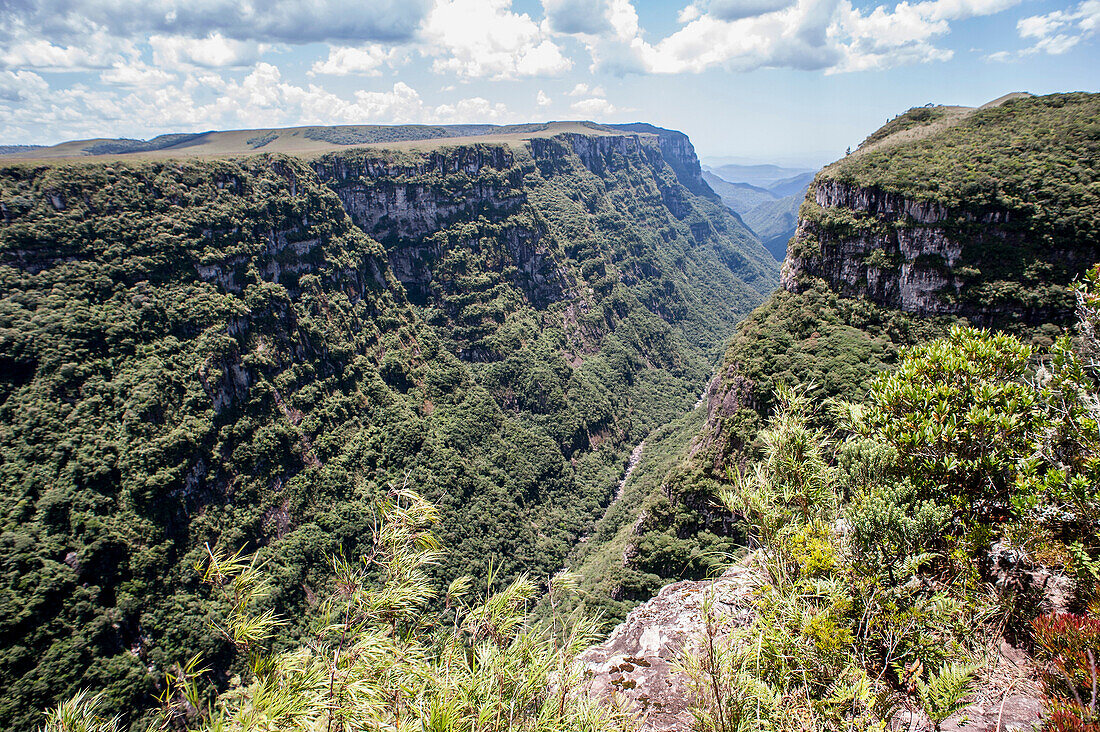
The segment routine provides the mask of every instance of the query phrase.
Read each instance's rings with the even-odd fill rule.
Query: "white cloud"
[[[300,85],[286,82],[277,66],[259,62],[241,80],[197,68],[175,82],[131,91],[114,87],[89,88],[83,84],[53,89],[42,77],[30,71],[0,71],[0,140],[43,142],[41,130],[48,130],[53,139],[78,139],[101,136],[134,135],[138,129],[144,137],[171,131],[289,126],[297,124],[376,124],[500,122],[520,121],[504,105],[475,96],[437,104],[427,104],[417,91],[401,81],[384,90],[359,90],[350,98],[337,95],[315,84]]]
[[[341,0],[135,0],[11,0],[0,4],[0,36],[13,29],[22,29],[33,35],[55,41],[80,39],[93,27],[118,37],[141,37],[145,35],[179,35],[197,38],[218,34],[232,39],[299,44],[323,41],[406,41],[412,38],[428,9],[431,0],[373,0],[369,2],[349,3]]]
[[[688,5],[681,9],[681,10],[677,17],[677,22],[683,25],[689,23],[702,15],[702,11],[695,5]]]
[[[158,86],[166,84],[175,77],[161,69],[149,66],[141,61],[127,63],[116,63],[114,67],[101,73],[99,79],[105,83],[121,86],[141,87]]]
[[[492,103],[481,97],[473,97],[460,100],[456,103],[439,105],[430,111],[431,120],[440,123],[462,123],[503,122],[512,118],[505,105],[498,103]]]
[[[584,96],[588,95],[600,97],[606,96],[605,89],[601,86],[589,87],[588,83],[578,82],[568,94],[570,96]]]
[[[588,118],[603,118],[622,110],[617,109],[614,105],[604,98],[593,97],[587,99],[579,100],[570,105],[570,109]]]
[[[543,107],[548,106],[552,103],[552,100],[541,88],[536,95],[536,103],[539,107]]]
[[[621,39],[631,39],[637,36],[640,31],[639,18],[631,0],[609,0],[609,21],[616,36]]]
[[[110,38],[101,32],[92,32],[77,45],[57,45],[43,38],[25,38],[6,44],[0,44],[0,67],[34,69],[49,72],[65,72],[108,69],[124,60],[124,56],[131,56],[136,52],[132,43]]]
[[[850,0],[699,0],[680,11],[681,29],[653,44],[646,40],[637,26],[637,16],[628,0],[612,0],[612,13],[617,14],[616,35],[589,42],[588,47],[594,59],[593,68],[614,73],[697,73],[714,68],[738,71],[781,67],[833,73],[883,69],[905,64],[943,61],[952,58],[952,51],[935,46],[934,40],[950,32],[951,21],[1000,12],[1021,0],[926,0],[914,3],[903,0],[892,6],[881,5],[868,9],[855,7]]]
[[[343,76],[348,75],[377,76],[381,74],[380,67],[395,56],[395,50],[386,48],[378,44],[371,44],[362,48],[344,47],[334,47],[329,49],[328,59],[322,61],[318,60],[312,66],[309,76],[322,74]]]
[[[1100,0],[1086,0],[1074,7],[1041,15],[1022,18],[1017,22],[1017,31],[1021,38],[1034,39],[1033,45],[1022,52],[1024,55],[1043,52],[1053,55],[1059,55],[1066,52],[1083,40],[1095,34],[1100,26]]]
[[[250,66],[256,62],[268,46],[248,41],[233,40],[216,33],[205,38],[190,38],[179,36],[153,36],[148,40],[153,52],[153,57],[155,65],[168,67],[191,66],[210,68]]]
[[[545,15],[553,31],[566,34],[600,34],[611,30],[609,2],[605,0],[541,0]]]
[[[38,97],[48,92],[49,87],[46,81],[39,75],[29,71],[0,71],[0,105],[18,103]]]
[[[425,53],[435,57],[432,69],[438,72],[451,72],[463,77],[484,77],[499,79],[560,74],[570,69],[572,63],[551,39],[548,27],[542,27],[528,15],[511,12],[511,0],[438,0],[421,27]]]

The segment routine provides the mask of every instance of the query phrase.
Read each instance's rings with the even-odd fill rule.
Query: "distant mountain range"
[[[731,182],[746,183],[765,188],[770,188],[778,182],[803,174],[815,172],[812,168],[800,167],[787,167],[771,164],[732,164],[708,165],[704,163],[704,167],[720,177]]]
[[[0,157],[37,160],[94,157],[138,156],[153,158],[281,153],[295,155],[317,155],[351,147],[378,146],[429,149],[441,144],[460,145],[470,143],[496,144],[503,143],[522,144],[532,137],[551,137],[558,134],[617,135],[626,132],[657,135],[671,154],[672,148],[683,148],[687,136],[643,123],[608,125],[587,121],[552,121],[506,125],[480,124],[438,125],[350,125],[247,129],[163,134],[147,140],[124,138],[99,138],[67,141],[52,145],[0,145]],[[698,178],[698,163],[692,150],[693,171],[688,171],[693,178]]]
[[[816,172],[807,169],[787,168],[770,164],[746,165],[728,164],[713,168],[704,166],[704,179],[721,198],[724,204],[738,215],[753,230],[776,259],[781,261],[785,258],[787,242],[795,232],[799,207]]]

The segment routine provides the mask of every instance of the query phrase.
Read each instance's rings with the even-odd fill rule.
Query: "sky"
[[[880,3],[857,0],[217,0],[0,0],[0,144],[45,144],[96,137],[149,138],[162,133],[322,124],[502,123],[578,119],[612,122],[642,121],[685,131],[703,158],[815,166],[836,158],[894,115],[925,103],[978,105],[1009,92],[1098,91],[1100,80],[1100,0],[927,0]]]

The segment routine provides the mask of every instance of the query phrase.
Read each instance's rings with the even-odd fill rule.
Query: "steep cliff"
[[[591,581],[589,599],[617,598],[607,609],[619,614],[672,579],[702,579],[712,567],[706,553],[727,549],[738,537],[738,524],[713,506],[713,494],[733,470],[760,453],[755,438],[773,405],[776,385],[809,384],[816,398],[862,399],[875,375],[893,364],[899,348],[940,336],[957,320],[1011,330],[1045,346],[1073,320],[1074,304],[1070,283],[1100,258],[1100,94],[1063,94],[1035,98],[1014,96],[979,109],[945,108],[911,110],[872,135],[861,149],[822,170],[809,188],[783,269],[783,286],[740,324],[724,360],[699,403],[694,430],[688,424],[662,446],[649,443],[640,464],[661,463],[663,470],[635,472],[624,493],[625,500],[596,528],[603,545],[583,548],[576,563]]]
[[[306,160],[274,154],[243,158],[11,164],[0,172],[0,648],[0,726],[32,729],[42,708],[86,685],[106,689],[110,706],[135,720],[159,692],[164,670],[198,652],[224,673],[229,649],[203,622],[226,610],[197,586],[193,566],[206,545],[259,552],[274,579],[270,605],[300,625],[331,574],[330,554],[365,554],[377,495],[407,483],[440,504],[442,538],[454,550],[435,573],[440,581],[493,566],[500,577],[551,574],[608,503],[633,442],[690,405],[733,327],[778,282],[778,270],[757,241],[723,208],[685,189],[654,134],[604,132],[411,151],[347,149]]]
[[[1045,346],[1073,321],[1074,303],[1070,284],[1100,257],[1100,189],[1098,185],[1100,95],[1075,93],[1037,97],[1010,95],[980,108],[918,108],[903,114],[870,136],[860,149],[822,170],[809,188],[783,269],[783,286],[742,325],[726,357],[725,373],[752,384],[754,411],[766,414],[775,383],[811,382],[823,387],[825,394],[859,398],[872,374],[891,362],[896,348],[935,336],[960,317],[976,325],[1011,330]]]
[[[786,289],[796,291],[812,278],[821,278],[843,297],[863,297],[880,306],[923,315],[957,315],[981,325],[1030,327],[1066,321],[1074,306],[1067,285],[1100,256],[1100,200],[1096,191],[1097,129],[1100,101],[1096,95],[1071,94],[1018,99],[947,118],[930,114],[922,118],[931,131],[912,140],[903,138],[923,124],[893,125],[889,134],[876,134],[854,154],[826,168],[816,178],[801,209],[799,227],[791,244],[784,280]]]

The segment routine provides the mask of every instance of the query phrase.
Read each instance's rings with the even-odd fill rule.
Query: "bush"
[[[954,326],[947,337],[904,351],[898,369],[880,378],[872,390],[863,431],[897,450],[902,471],[913,481],[921,498],[946,497],[965,521],[996,522],[1011,516],[1013,509],[1011,498],[1018,471],[1018,463],[1031,453],[1030,441],[1038,426],[1037,396],[1025,381],[1033,349],[1010,335],[994,334],[963,326]]]
[[[1033,621],[1036,656],[1040,664],[1045,691],[1054,702],[1055,713],[1052,717],[1052,727],[1062,729],[1082,729],[1100,724],[1098,689],[1100,685],[1100,618],[1059,612],[1042,615]]]

